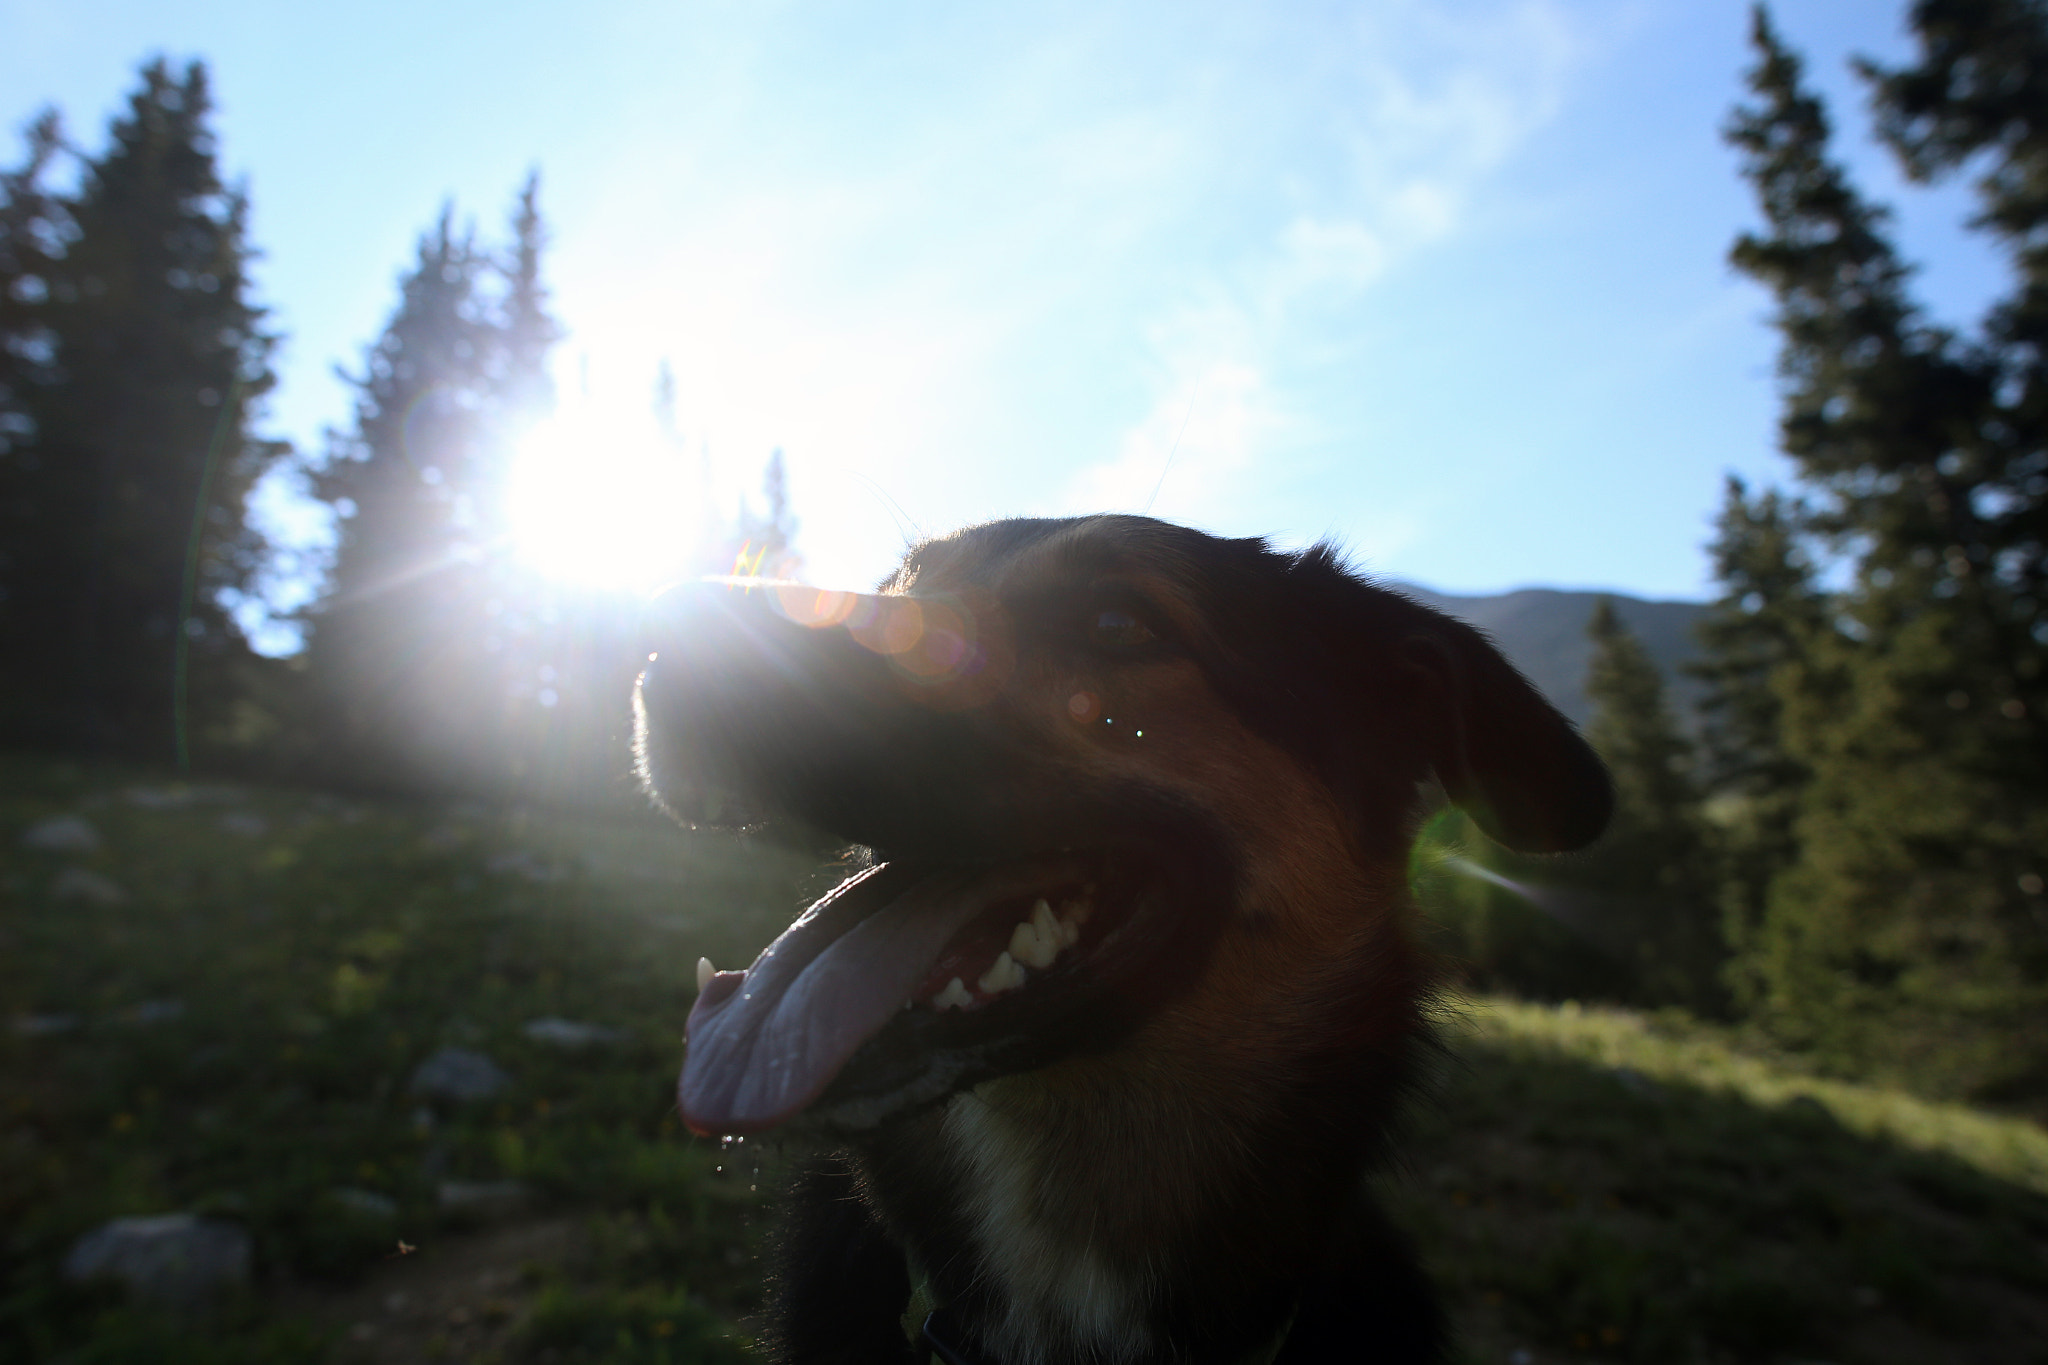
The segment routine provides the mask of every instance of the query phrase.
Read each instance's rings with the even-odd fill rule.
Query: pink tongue
[[[851,883],[821,900],[770,945],[745,972],[719,972],[700,995],[687,1023],[687,1054],[679,1086],[680,1109],[687,1126],[701,1134],[743,1134],[765,1130],[789,1119],[819,1096],[856,1050],[895,1016],[951,936],[988,905],[952,876],[930,877],[817,949],[813,941],[835,930],[822,912],[860,882]]]

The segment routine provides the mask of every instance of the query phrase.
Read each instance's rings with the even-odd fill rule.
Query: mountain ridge
[[[1645,599],[1623,593],[1534,587],[1487,595],[1448,594],[1406,581],[1387,579],[1381,585],[1478,626],[1574,723],[1585,726],[1592,713],[1584,688],[1593,652],[1586,628],[1599,601],[1610,600],[1623,624],[1639,639],[1664,676],[1667,700],[1676,719],[1688,729],[1693,728],[1702,687],[1682,669],[1701,655],[1693,631],[1707,604],[1681,600]]]

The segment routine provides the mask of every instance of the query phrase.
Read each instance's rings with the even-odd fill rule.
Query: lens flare
[[[640,421],[571,410],[535,427],[517,446],[506,490],[506,515],[515,553],[536,571],[559,580],[599,589],[647,590],[675,576],[690,562],[699,510],[683,452],[663,436],[650,416]]]

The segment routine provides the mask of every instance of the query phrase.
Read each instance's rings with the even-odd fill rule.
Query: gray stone
[[[443,1181],[438,1187],[438,1201],[444,1213],[480,1221],[515,1217],[531,1203],[531,1191],[520,1181],[489,1182]]]
[[[202,1218],[188,1212],[163,1215],[114,1219],[80,1238],[70,1250],[63,1267],[66,1278],[76,1283],[108,1278],[119,1282],[137,1297],[177,1306],[199,1304],[223,1290],[247,1285],[251,1273],[251,1240],[247,1232],[235,1224]]]
[[[484,1054],[466,1048],[444,1047],[425,1059],[414,1073],[410,1083],[410,1092],[434,1098],[463,1102],[486,1099],[497,1093],[510,1083],[510,1077]]]
[[[70,1032],[80,1028],[82,1021],[79,1016],[71,1014],[19,1015],[13,1020],[13,1029],[18,1035],[34,1037]]]
[[[219,826],[227,832],[246,837],[255,838],[265,836],[270,830],[270,824],[263,816],[249,811],[231,811],[221,817]]]
[[[97,851],[102,845],[102,839],[96,828],[82,817],[70,815],[48,817],[32,825],[22,835],[21,842],[24,847],[45,851],[71,853],[89,853]]]
[[[358,1217],[376,1221],[391,1221],[396,1219],[398,1212],[397,1202],[389,1196],[377,1192],[354,1187],[338,1187],[329,1191],[329,1197],[336,1204]]]
[[[51,884],[50,890],[53,897],[60,900],[75,900],[102,907],[115,907],[126,904],[130,898],[127,892],[117,883],[103,875],[82,867],[72,866],[61,870]]]
[[[121,1016],[124,1022],[145,1025],[174,1021],[186,1014],[186,1006],[183,1001],[172,999],[141,1001],[129,1009]]]
[[[528,1038],[568,1049],[579,1049],[598,1044],[616,1043],[625,1039],[627,1035],[619,1030],[599,1025],[553,1017],[544,1017],[529,1021],[522,1028]]]
[[[1662,1088],[1659,1083],[1633,1067],[1621,1066],[1613,1069],[1610,1074],[1624,1089],[1635,1095],[1645,1098],[1656,1098],[1662,1094]]]
[[[235,787],[176,783],[166,787],[156,788],[138,786],[128,789],[124,795],[128,803],[144,809],[160,811],[185,809],[195,805],[230,804],[243,799],[243,793]]]

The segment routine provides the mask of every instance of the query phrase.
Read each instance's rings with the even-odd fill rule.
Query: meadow
[[[633,808],[586,815],[382,802],[20,758],[0,759],[0,1359],[106,1365],[116,1362],[743,1362],[759,1288],[758,1250],[787,1151],[691,1138],[673,1120],[672,1089],[698,956],[742,964],[830,877],[811,850],[681,831]],[[1451,1299],[1465,1362],[2048,1362],[2048,1134],[2032,1123],[1814,1072],[1744,1036],[1677,1016],[1461,998],[1444,1002],[1445,1056],[1385,1190]],[[70,1248],[109,1218],[187,1212],[247,1230],[249,1279],[200,1305],[161,1306],[62,1273]]]

